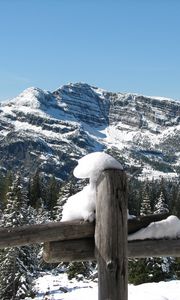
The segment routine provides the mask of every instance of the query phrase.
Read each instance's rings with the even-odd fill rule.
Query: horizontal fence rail
[[[94,237],[95,229],[95,224],[86,222],[76,221],[66,222],[51,222],[43,224],[27,225],[18,227],[14,227],[0,228],[0,249],[7,247],[21,246],[31,244],[54,241],[59,241],[70,240]],[[154,215],[146,216],[128,220],[128,233],[130,234],[146,226],[152,222],[161,220],[167,217],[169,215],[165,214],[163,215]]]
[[[46,224],[30,225],[23,226],[11,228],[0,228],[0,249],[7,247],[21,246],[31,244],[36,244],[44,242],[62,240],[67,240],[85,238],[94,236],[94,225],[90,223],[84,222],[83,223],[79,222],[51,222]]]
[[[83,261],[96,260],[95,251],[95,244],[93,238],[85,238],[87,239],[71,240],[45,243],[44,247],[43,256],[44,260],[49,263],[56,263],[60,261],[66,262],[73,261]],[[148,240],[134,241],[128,242],[128,249],[127,254],[129,258],[136,258],[172,256],[176,257],[180,257],[180,239],[168,240],[161,239],[163,240]]]

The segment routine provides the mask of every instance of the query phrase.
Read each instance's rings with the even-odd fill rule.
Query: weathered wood
[[[49,242],[44,244],[43,251],[43,259],[47,262],[52,263],[56,263],[61,261],[65,262],[76,261],[84,261],[95,260],[95,256],[94,252],[95,246],[94,239],[92,238],[85,238],[87,239],[83,239],[69,240],[63,241]]]
[[[80,221],[74,222],[50,222],[46,224],[32,225],[28,225],[20,227],[8,228],[0,228],[0,248],[18,246],[36,243],[61,240],[79,239],[80,238],[93,237],[95,230],[95,224],[93,223],[84,222]],[[128,233],[132,233],[135,232],[141,228],[147,226],[150,222],[154,221],[158,221],[167,217],[167,215],[151,215],[153,216],[138,217],[134,219],[128,220]]]
[[[128,256],[131,257],[139,258],[152,257],[160,257],[167,256],[180,257],[180,239],[168,240],[163,239],[161,240],[148,240],[136,241],[132,241],[128,243]]]
[[[127,201],[126,180],[126,176],[124,172],[119,170],[106,170],[101,175],[98,181],[97,186],[96,220],[95,235],[95,251],[98,264],[98,299],[101,300],[127,300],[127,224]]]
[[[96,260],[94,249],[95,249],[95,245],[94,238],[90,238],[86,239],[79,239],[74,242],[74,240],[51,242],[45,243],[44,247],[43,256],[46,262],[51,263],[57,263],[61,261],[67,262],[74,261],[83,261]],[[131,258],[158,257],[169,256],[180,257],[180,239],[170,240],[166,240],[163,239],[159,240],[152,240],[134,241],[128,242],[128,257]]]
[[[21,246],[29,244],[39,243],[51,241],[63,240],[67,240],[92,237],[94,234],[94,225],[90,223],[84,222],[49,222],[51,223],[35,225],[18,227],[0,228],[0,249],[6,247]]]

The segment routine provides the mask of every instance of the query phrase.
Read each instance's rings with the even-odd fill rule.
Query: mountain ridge
[[[142,177],[154,175],[158,171],[171,177],[178,176],[179,172],[180,150],[180,103],[175,100],[164,98],[146,96],[128,93],[114,93],[83,83],[72,83],[63,86],[52,92],[46,91],[33,87],[27,89],[14,99],[1,103],[0,108],[0,139],[1,143],[0,156],[0,167],[13,170],[20,169],[26,177],[37,169],[37,168],[47,176],[54,175],[61,180],[66,179],[79,158],[90,152],[97,151],[108,151],[124,162],[124,166],[130,170],[132,166],[140,169],[138,176]]]

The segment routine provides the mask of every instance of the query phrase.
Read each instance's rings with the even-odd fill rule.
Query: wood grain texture
[[[127,220],[127,199],[126,176],[124,172],[119,170],[106,170],[101,175],[98,181],[97,186],[96,220],[95,235],[95,251],[98,264],[98,300],[127,300]]]
[[[83,261],[96,260],[94,249],[95,249],[95,243],[94,238],[89,238],[87,239],[79,239],[75,242],[70,240],[65,241],[49,242],[44,244],[44,252],[43,256],[46,262],[51,263],[57,263],[61,261],[67,262],[74,261]],[[158,257],[169,256],[176,257],[180,257],[180,239],[167,240],[161,239],[163,240],[152,240],[134,241],[128,242],[128,257],[131,258]]]
[[[168,240],[162,239],[158,239],[160,240],[148,240],[136,241],[132,241],[128,243],[128,257],[140,258],[151,257],[163,257],[169,256],[176,257],[180,257],[180,239]]]
[[[86,222],[78,221],[72,221],[70,222],[50,222],[46,224],[30,225],[19,227],[0,228],[0,249],[7,247],[20,246],[31,244],[53,241],[58,241],[75,239],[84,238],[94,237],[95,231],[95,224]],[[128,220],[128,233],[132,233],[148,225],[152,222],[161,220],[167,217],[169,215],[165,214],[166,215],[154,215],[142,217],[138,217],[134,219]]]
[[[84,222],[72,222],[52,222],[45,224],[34,225],[30,225],[19,227],[0,228],[0,249],[7,247],[20,246],[31,244],[46,242],[50,241],[65,240],[93,237],[94,233],[94,225],[90,223]]]
[[[66,262],[77,261],[75,262],[84,261],[95,260],[95,256],[94,251],[95,247],[94,240],[93,238],[87,238],[85,239],[81,239],[71,240],[52,242],[45,243],[43,249],[43,258],[46,262],[51,263],[57,263],[61,261]]]

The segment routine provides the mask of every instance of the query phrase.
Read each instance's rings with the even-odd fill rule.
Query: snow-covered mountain
[[[123,163],[128,170],[140,177],[157,175],[166,173],[166,176],[176,177],[180,170],[180,102],[170,99],[151,97],[128,93],[113,93],[82,83],[65,85],[53,92],[44,91],[38,88],[28,88],[17,97],[7,102],[1,103],[0,110],[0,167],[7,170],[18,169],[26,176],[38,169],[48,175],[52,174],[61,179],[65,179],[74,167],[78,159],[89,152],[105,150],[111,153]]]

